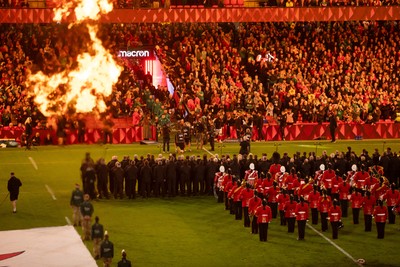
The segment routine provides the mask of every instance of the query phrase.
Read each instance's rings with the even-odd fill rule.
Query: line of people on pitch
[[[328,220],[331,224],[333,240],[338,238],[338,230],[343,227],[341,217],[347,217],[348,204],[350,200],[354,224],[359,224],[360,209],[363,208],[365,227],[365,231],[369,233],[372,229],[372,219],[375,218],[379,239],[384,238],[384,232],[385,224],[388,218],[391,224],[395,224],[395,216],[400,204],[400,196],[394,185],[376,200],[369,190],[365,191],[355,187],[347,187],[346,198],[339,201],[338,195],[329,193],[323,185],[319,186],[313,179],[303,181],[298,190],[287,189],[287,185],[278,186],[280,174],[273,179],[270,173],[262,174],[258,178],[258,172],[254,168],[254,164],[250,164],[250,169],[246,172],[243,181],[225,171],[225,167],[221,166],[215,176],[215,186],[217,202],[225,202],[225,209],[234,214],[236,219],[241,221],[244,216],[244,226],[249,228],[251,224],[253,234],[260,233],[260,241],[266,241],[268,226],[264,225],[273,219],[277,217],[279,211],[280,225],[288,225],[288,232],[294,232],[295,220],[298,224],[299,240],[304,239],[305,223],[309,217],[309,211],[311,211],[312,224],[317,225],[320,213],[321,219],[321,227],[323,232],[328,231]],[[383,200],[387,201],[387,206],[383,206]],[[286,172],[282,167],[280,172]]]
[[[92,224],[92,219],[94,212],[94,207],[90,200],[90,196],[88,194],[84,194],[81,190],[79,184],[76,184],[71,196],[70,205],[73,210],[73,227],[82,226],[82,240],[86,241],[93,240],[93,255],[96,260],[102,259],[105,267],[110,267],[114,256],[114,244],[109,239],[108,231],[104,230],[103,226],[99,221],[99,217],[96,215],[94,224]],[[117,267],[131,267],[131,262],[127,258],[126,250],[122,250],[121,254],[122,258],[118,263]]]
[[[113,156],[110,162],[106,164],[103,158],[94,163],[88,153],[81,166],[82,179],[84,186],[84,192],[90,195],[92,199],[98,198],[124,198],[135,199],[138,192],[143,198],[152,197],[174,197],[178,195],[185,196],[211,195],[213,188],[213,181],[215,174],[218,170],[219,162],[219,158],[207,158],[207,156],[187,156],[172,154],[166,159],[162,155],[156,156],[148,154],[147,157],[142,156],[139,158],[136,154],[132,160],[127,155],[119,162],[117,156]]]

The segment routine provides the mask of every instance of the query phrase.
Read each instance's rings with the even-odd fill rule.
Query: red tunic
[[[336,222],[341,220],[342,212],[339,206],[332,206],[329,210],[328,215],[331,222]]]
[[[297,204],[294,200],[293,202],[287,201],[284,206],[285,215],[285,219],[286,218],[296,217],[296,209],[298,202]]]
[[[364,171],[359,171],[361,172],[357,172],[354,177],[354,181],[357,188],[364,188],[364,187],[366,184],[367,180],[369,177],[369,173]]]
[[[287,175],[284,181],[284,186],[285,186],[287,190],[291,190],[294,189],[294,181],[297,181],[297,176],[295,175],[290,175],[292,174],[288,175]]]
[[[320,193],[317,191],[316,190],[314,194],[314,191],[313,191],[309,194],[308,199],[308,201],[311,209],[312,208],[318,208],[320,196]]]
[[[254,188],[256,186],[258,178],[258,171],[254,170],[246,170],[244,180]]]
[[[296,216],[296,220],[307,220],[309,215],[309,207],[307,203],[298,203],[296,206],[295,212]]]
[[[330,197],[331,196],[325,196],[327,197],[321,196],[319,200],[318,210],[321,212],[325,213],[329,212],[329,210],[332,205],[332,201]]]
[[[338,193],[339,192],[339,188],[340,184],[344,183],[343,182],[342,178],[337,176],[336,178],[332,179],[332,188],[331,193],[334,194]]]
[[[339,198],[340,200],[344,200],[349,199],[348,195],[349,195],[350,188],[350,184],[346,182],[346,184],[343,183],[339,185]]]
[[[243,190],[240,193],[239,199],[242,201],[242,207],[249,207],[249,205],[250,199],[254,197],[254,191],[248,188]]]
[[[227,187],[229,183],[232,184],[232,176],[230,174],[226,174],[224,177],[224,179],[222,183],[222,187],[223,185],[224,192],[228,192],[228,191]]]
[[[283,187],[284,183],[284,180],[286,180],[286,178],[288,175],[288,173],[285,173],[279,172],[275,174],[275,180],[278,184],[278,185],[280,188]]]
[[[272,219],[272,213],[271,208],[267,205],[265,206],[259,206],[256,210],[255,214],[257,217],[257,221],[259,224],[262,223],[269,223]]]
[[[261,207],[262,202],[261,198],[257,197],[254,197],[250,199],[249,204],[249,214],[255,214],[256,210],[260,205]]]
[[[223,182],[225,178],[226,174],[222,172],[217,172],[216,174],[215,172],[214,183],[216,184],[217,188],[223,189]]]
[[[288,194],[279,194],[277,198],[278,204],[278,210],[284,210],[284,206],[286,202],[290,200],[290,198]]]
[[[269,173],[270,172],[272,177],[275,177],[276,173],[280,172],[281,165],[279,164],[272,164],[269,169]]]
[[[356,192],[357,193],[353,193],[350,198],[351,203],[352,203],[351,207],[354,208],[360,208],[362,207],[363,199],[362,195]]]
[[[377,184],[379,184],[379,180],[375,178],[372,176],[370,176],[370,178],[366,180],[366,185],[367,189],[370,189]]]
[[[306,184],[305,184],[301,186],[300,187],[298,195],[301,196],[303,196],[305,200],[308,200],[309,195],[313,190],[313,185],[309,183],[308,183]]]
[[[268,191],[273,185],[274,180],[271,178],[272,179],[267,179],[267,178],[263,180],[262,185],[264,192],[268,192]]]
[[[267,194],[268,192],[268,202],[273,203],[277,202],[277,196],[280,191],[281,190],[277,187],[272,187],[268,190]]]
[[[321,184],[326,188],[332,188],[332,181],[335,177],[336,176],[334,171],[330,169],[328,170],[323,172],[321,179]]]
[[[386,200],[387,204],[387,206],[395,206],[397,202],[398,202],[400,198],[400,194],[398,190],[394,190],[390,189],[386,191],[386,193],[383,198]]]
[[[363,200],[363,211],[364,215],[372,215],[374,210],[374,207],[376,202],[376,198],[373,196],[367,197],[369,196],[365,196]]]
[[[374,215],[375,221],[376,222],[386,222],[388,215],[387,207],[385,206],[379,206],[379,205],[375,207],[373,215]]]

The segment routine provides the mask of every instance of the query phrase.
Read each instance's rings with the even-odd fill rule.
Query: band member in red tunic
[[[278,205],[277,200],[277,195],[279,194],[280,190],[278,187],[276,182],[274,182],[273,187],[271,187],[268,191],[268,204],[271,208],[272,212],[272,218],[276,218],[277,216],[277,209]]]
[[[317,225],[318,223],[318,208],[319,204],[320,194],[318,191],[318,186],[316,185],[313,186],[313,190],[308,196],[308,202],[311,209],[312,219],[312,224]]]
[[[279,194],[277,199],[278,203],[278,208],[280,216],[280,225],[286,225],[285,213],[284,208],[285,203],[290,199],[288,194],[287,193],[286,189],[282,189],[281,194]]]
[[[392,184],[390,190],[387,190],[386,193],[383,198],[387,202],[387,206],[389,219],[389,224],[395,224],[395,215],[392,210],[393,210],[393,207],[397,205],[396,204],[400,198],[400,194],[398,190],[395,189],[395,184]]]
[[[322,164],[319,166],[319,170],[316,171],[314,176],[314,180],[317,185],[320,186],[321,184],[322,177],[325,170],[325,166],[326,165]]]
[[[366,171],[364,166],[362,166],[361,169],[361,171],[356,172],[355,176],[354,177],[354,183],[356,187],[356,188],[360,189],[364,189],[366,185],[367,181],[369,178],[369,173]]]
[[[340,202],[341,206],[342,213],[342,217],[347,217],[348,215],[348,204],[350,196],[350,185],[345,179],[342,184],[339,184],[339,190],[338,188]]]
[[[232,184],[232,180],[231,169],[228,169],[227,174],[225,175],[223,183],[222,183],[224,194],[225,210],[229,210],[230,208],[229,200],[228,195],[229,190],[231,189],[233,185]]]
[[[355,224],[359,224],[359,215],[360,209],[362,205],[363,199],[362,195],[359,193],[359,189],[355,189],[355,190],[354,194],[353,192],[350,198],[352,210],[353,216],[353,223]]]
[[[334,170],[328,165],[328,170],[325,170],[322,175],[321,180],[321,186],[323,186],[327,191],[327,195],[330,196],[331,196],[332,186],[332,182],[336,175]]]
[[[223,203],[223,197],[224,193],[223,184],[225,177],[227,175],[225,172],[225,167],[220,165],[219,172],[215,173],[214,181],[215,189],[217,193],[217,202],[219,203]]]
[[[263,179],[262,184],[263,192],[264,196],[266,195],[271,187],[273,187],[274,180],[271,175],[271,173],[267,173],[265,179]]]
[[[332,201],[330,196],[328,196],[326,190],[322,190],[322,195],[319,200],[319,209],[321,216],[321,222],[322,232],[324,232],[328,230],[328,216],[329,210],[332,205]]]
[[[252,218],[252,234],[258,234],[258,218],[255,214],[256,211],[259,206],[261,206],[262,202],[261,198],[257,196],[260,194],[255,190],[254,193],[254,197],[250,199],[249,206],[249,213]],[[262,197],[262,194],[261,195]]]
[[[261,206],[256,209],[255,215],[256,215],[258,219],[259,231],[259,235],[260,241],[265,242],[267,241],[268,233],[268,224],[271,222],[272,218],[272,213],[270,208],[267,204],[267,201],[264,199]]]
[[[274,178],[277,183],[278,183],[278,187],[282,188],[284,185],[284,180],[285,182],[287,175],[288,177],[288,173],[286,172],[286,168],[283,166],[280,167],[280,172],[279,172],[275,174],[275,178]]]
[[[365,232],[371,232],[372,228],[372,217],[374,209],[374,207],[376,203],[376,198],[373,196],[371,196],[371,192],[370,191],[366,191],[366,195],[363,199],[363,205],[364,220],[365,226]]]
[[[343,183],[343,179],[338,175],[336,175],[335,178],[332,179],[332,186],[331,195],[332,199],[336,199],[338,200],[340,199],[339,194],[339,186]]]
[[[235,215],[235,219],[237,220],[241,220],[242,218],[242,204],[240,198],[241,191],[245,189],[244,188],[241,184],[240,181],[237,181],[237,183],[236,187],[233,187],[231,197],[233,198]]]
[[[354,179],[357,172],[357,165],[353,164],[351,167],[351,171],[349,171],[347,172],[347,176],[346,180],[350,185],[351,187],[355,185]]]
[[[272,177],[275,178],[276,172],[277,174],[280,170],[281,166],[279,163],[280,156],[278,152],[274,152],[272,156],[273,160],[273,164],[271,165],[269,169],[269,173],[271,173]]]
[[[250,199],[253,198],[254,194],[254,192],[252,188],[251,190],[251,185],[247,183],[246,185],[246,189],[242,190],[239,197],[242,203],[243,212],[244,216],[244,227],[250,227],[249,207]]]
[[[383,199],[386,193],[389,189],[389,183],[386,177],[382,176],[379,180],[379,183],[371,187],[371,194],[375,196],[376,199]]]
[[[375,207],[374,212],[374,216],[376,224],[377,230],[377,238],[379,239],[383,239],[384,237],[384,233],[386,221],[388,217],[388,213],[387,208],[386,206],[383,206],[383,202],[382,200],[378,200],[378,205]]]
[[[229,190],[228,193],[228,197],[230,205],[230,214],[235,215],[235,205],[233,195],[237,188],[241,186],[240,182],[238,183],[237,179],[235,176],[232,180],[232,186]]]
[[[284,181],[284,187],[286,188],[288,196],[289,195],[294,194],[295,186],[297,185],[298,187],[297,183],[295,184],[298,180],[298,179],[295,168],[294,167],[290,170],[290,174],[286,176],[285,180]]]
[[[308,220],[309,212],[309,207],[307,203],[306,204],[303,197],[300,197],[300,203],[298,203],[295,210],[296,218],[298,225],[298,240],[304,240],[305,235],[305,231],[306,221]]]
[[[339,202],[336,200],[333,201],[333,205],[329,210],[329,219],[331,223],[332,231],[332,239],[337,239],[338,237],[338,232],[339,226],[341,223],[341,217],[342,213],[340,208],[339,206]]]
[[[296,216],[296,213],[295,213],[297,205],[297,202],[294,201],[294,196],[292,195],[290,195],[290,200],[286,202],[284,206],[285,216],[287,222],[288,228],[288,233],[292,233],[294,232]]]
[[[250,169],[245,171],[245,174],[244,179],[253,189],[256,188],[258,179],[258,172],[259,171],[255,170],[255,166],[254,163],[250,163],[249,167]]]
[[[299,200],[301,196],[303,197],[305,201],[308,201],[309,194],[313,191],[313,181],[314,180],[310,179],[305,184],[301,185],[300,185],[298,193],[298,198]]]

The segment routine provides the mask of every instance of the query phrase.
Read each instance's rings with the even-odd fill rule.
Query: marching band
[[[215,174],[215,186],[218,193],[218,202],[225,202],[225,208],[235,215],[236,220],[241,220],[244,216],[244,227],[251,227],[251,234],[260,234],[260,241],[267,241],[268,224],[277,217],[279,210],[280,222],[281,227],[287,225],[289,234],[294,232],[296,220],[298,225],[298,240],[304,240],[306,223],[309,218],[309,211],[311,211],[312,224],[317,226],[320,216],[322,232],[328,231],[328,221],[331,226],[333,239],[338,239],[338,230],[343,227],[342,217],[348,217],[348,208],[351,204],[353,224],[359,224],[360,210],[364,216],[365,232],[370,232],[372,228],[372,222],[375,218],[379,238],[384,238],[384,225],[388,217],[390,223],[394,223],[396,214],[400,213],[400,194],[394,184],[390,185],[389,180],[384,176],[383,167],[376,165],[367,168],[363,165],[359,167],[355,164],[351,165],[351,170],[341,175],[333,167],[331,163],[321,164],[313,177],[304,177],[293,168],[287,172],[285,167],[275,160],[270,166],[267,173],[263,171],[259,173],[254,163],[250,163],[242,178],[238,175],[225,174],[225,167],[221,164],[220,171]],[[382,205],[386,201],[386,206]]]

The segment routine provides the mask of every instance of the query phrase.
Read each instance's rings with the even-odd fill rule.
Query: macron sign
[[[120,50],[118,54],[118,57],[131,58],[143,58],[150,57],[150,52],[147,50],[136,50],[128,51]]]

